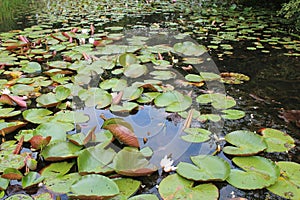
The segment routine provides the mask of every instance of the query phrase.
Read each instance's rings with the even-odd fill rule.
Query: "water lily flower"
[[[92,44],[94,43],[95,39],[93,38],[89,38],[89,43]]]
[[[9,89],[7,88],[5,88],[1,90],[1,94],[4,94],[9,95],[11,93]]]
[[[83,29],[81,30],[82,34],[86,34],[90,31],[87,29]]]
[[[172,165],[174,161],[167,157],[167,155],[165,155],[165,157],[161,160],[160,164],[164,171],[167,172],[174,171],[178,168],[173,166]]]

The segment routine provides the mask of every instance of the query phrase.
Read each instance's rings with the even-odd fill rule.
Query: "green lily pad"
[[[150,75],[155,76],[152,78],[160,80],[164,80],[175,79],[176,77],[176,73],[175,73],[171,71],[155,70],[157,71],[152,71],[151,70]]]
[[[90,107],[95,106],[97,106],[97,108],[102,108],[106,107],[111,104],[112,100],[112,96],[106,91],[99,88],[90,88],[87,90],[82,90],[78,92],[78,96],[84,101],[86,106]]]
[[[89,116],[85,114],[84,113],[79,111],[74,111],[64,110],[56,113],[51,121],[52,122],[59,123],[57,122],[66,123],[73,123],[71,124],[78,123],[83,123],[88,121],[89,120]],[[72,125],[73,127],[75,126],[73,125]]]
[[[65,162],[61,162],[57,163],[53,163],[47,166],[40,171],[40,173],[43,177],[48,178],[54,178],[56,177],[65,175],[72,167],[74,164],[74,162],[69,162],[71,163]]]
[[[274,184],[277,180],[280,174],[280,170],[278,166],[273,162],[268,159],[262,157],[256,156],[252,156],[248,157],[236,157],[231,160],[244,171],[237,169],[231,169],[230,176],[225,180],[236,188],[249,190],[258,189],[264,188]]]
[[[225,146],[223,149],[224,153],[232,155],[238,155],[247,156],[254,155],[266,149],[268,147],[267,146],[263,138],[259,135],[253,132],[249,131],[241,130],[237,130],[239,131],[234,131],[230,133],[229,133],[225,136],[225,140],[231,144],[235,145],[237,147],[231,146]]]
[[[0,191],[5,190],[6,190],[9,184],[10,180],[5,178],[0,177]]]
[[[25,165],[24,161],[26,156],[27,155],[21,154],[22,155],[16,154],[11,154],[12,151],[8,152],[10,153],[5,154],[1,150],[0,159],[0,164],[1,162],[0,168],[0,172],[4,172],[6,170],[4,169],[11,168],[20,169],[24,167]]]
[[[14,112],[15,108],[1,108],[0,111],[0,118],[7,118],[15,116],[20,114],[22,112],[20,111],[15,111]]]
[[[118,200],[127,199],[136,192],[139,188],[141,184],[141,182],[140,181],[128,178],[119,178],[121,179],[116,179],[113,181],[117,184],[120,191],[120,194],[112,198],[112,200]]]
[[[159,95],[155,98],[154,102],[156,106],[161,107],[166,107],[166,111],[171,112],[178,112],[183,111],[190,107],[192,103],[192,98],[186,95],[184,95],[176,91],[169,91],[171,92],[166,92]]]
[[[196,119],[199,121],[204,122],[208,120],[215,122],[217,122],[221,120],[221,119],[220,115],[216,114],[202,114]]]
[[[78,146],[70,142],[66,142],[62,141],[64,142],[58,142],[51,144],[47,146],[41,151],[41,155],[43,156],[46,161],[56,161],[65,160],[70,158],[74,158],[78,156],[78,152],[80,151],[82,147],[80,146]]]
[[[283,152],[288,151],[294,147],[295,147],[295,142],[293,138],[287,134],[281,131],[275,129],[269,128],[264,128],[260,130],[260,131],[265,142],[266,142],[267,146],[266,152]]]
[[[22,183],[22,187],[23,189],[31,187],[35,185],[36,185],[42,181],[43,181],[44,177],[40,176],[40,174],[39,173],[30,171],[30,172],[23,177],[21,181]]]
[[[188,163],[184,162],[180,162],[177,166],[177,168],[176,172],[180,175],[190,180],[199,181],[223,181],[229,176],[230,170],[230,166],[228,162],[221,158],[216,156],[206,155],[200,155],[196,156],[192,156],[191,159],[194,164],[195,165]]]
[[[147,67],[146,65],[136,64],[132,64],[130,65],[126,67],[125,66],[124,75],[127,77],[133,78],[137,78],[141,76],[146,74],[148,71]]]
[[[200,82],[204,81],[202,77],[199,75],[193,74],[189,74],[185,76],[185,78],[187,81],[194,82]]]
[[[132,86],[124,88],[123,93],[122,100],[126,100],[131,101],[139,98],[143,92],[143,88],[141,87]]]
[[[112,79],[108,79],[100,83],[100,85],[99,85],[101,89],[107,90],[112,89],[112,91],[120,91],[124,89],[126,86],[127,88],[127,81],[124,79],[110,78]]]
[[[25,120],[26,120],[33,123],[40,124],[48,121],[53,117],[48,115],[52,114],[52,111],[45,109],[37,109],[33,108],[35,109],[29,109],[24,111],[22,114]]]
[[[52,61],[47,63],[49,67],[54,68],[64,69],[69,68],[67,67],[71,64],[69,62],[63,61]]]
[[[56,193],[63,194],[70,192],[70,189],[71,185],[72,185],[82,177],[77,173],[72,173],[62,176],[55,176],[51,178],[49,177],[44,180],[44,183],[47,189]]]
[[[78,167],[78,171],[80,174],[93,173],[98,173],[103,174],[110,173],[114,171],[109,165],[110,164],[111,164],[113,159],[116,154],[114,150],[110,148],[109,149],[105,149],[101,146],[98,145],[94,147],[90,147],[80,152],[77,159]]]
[[[22,194],[16,194],[11,196],[7,198],[5,199],[7,200],[33,200],[33,198],[28,195]]]
[[[106,199],[112,197],[113,197],[119,194],[119,189],[116,183],[112,180],[104,176],[100,175],[93,174],[91,175],[87,175],[82,177],[76,182],[71,186],[71,193],[67,195],[72,198],[78,198],[84,199],[82,198],[89,199]]]
[[[134,102],[125,102],[121,105],[112,104],[110,107],[110,110],[113,112],[129,112],[139,107],[139,104],[138,104]]]
[[[134,54],[130,53],[125,53],[119,56],[119,60],[120,64],[124,67],[127,67],[133,64],[137,64],[138,60],[136,56]]]
[[[184,199],[194,200],[198,200],[200,196],[201,197],[205,197],[206,200],[214,200],[218,199],[219,195],[218,188],[214,185],[210,183],[206,184],[200,184],[194,187],[193,186],[194,182],[190,180],[185,179],[177,174],[172,174],[163,179],[159,185],[159,193],[163,199],[179,199],[186,200]]]
[[[65,141],[66,139],[66,131],[63,126],[54,122],[49,122],[45,123],[41,123],[34,131],[33,134],[36,135],[40,135],[44,137],[51,136],[51,144],[52,142],[61,141]]]
[[[288,199],[292,199],[297,200],[295,199],[300,199],[300,172],[300,164],[294,162],[281,161],[276,163],[279,167],[281,172],[275,184],[271,185],[272,186],[267,187],[268,190],[280,196]]]
[[[126,147],[122,149],[122,150],[118,152],[113,161],[113,165],[115,169],[115,171],[119,174],[127,176],[142,176],[149,175],[156,171],[157,167],[150,163],[144,156],[140,151],[135,148],[131,147]]]
[[[205,53],[206,52],[206,48],[204,46],[196,44],[190,41],[186,41],[182,43],[176,43],[173,47],[174,51],[180,53],[181,53],[188,56],[199,56]]]
[[[199,95],[196,99],[197,102],[202,104],[206,104],[211,103],[212,106],[217,109],[227,109],[232,107],[236,105],[236,101],[231,97],[224,94],[217,93],[213,93],[211,94],[205,94]]]
[[[137,195],[130,198],[127,200],[159,200],[157,196],[153,194],[139,194],[141,195]]]
[[[209,81],[218,80],[220,79],[220,75],[216,74],[217,73],[207,72],[200,72],[200,75],[204,81]]]
[[[152,102],[159,94],[160,96],[160,93],[158,92],[145,92],[147,93],[143,93],[136,101],[139,103],[144,104]]]
[[[36,62],[30,62],[28,63],[24,66],[22,66],[22,71],[26,73],[31,73],[40,72],[42,69],[40,64]]]
[[[204,142],[210,139],[211,132],[205,129],[199,128],[187,128],[183,131],[188,135],[184,135],[180,137],[187,142],[198,143]]]
[[[245,112],[240,110],[230,109],[226,109],[228,110],[222,110],[221,112],[225,114],[221,115],[223,117],[221,118],[227,119],[234,120],[243,118],[245,116]]]

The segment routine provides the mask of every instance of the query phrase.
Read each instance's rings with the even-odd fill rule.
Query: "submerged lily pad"
[[[216,156],[206,155],[200,155],[196,156],[192,156],[191,159],[194,164],[195,165],[188,163],[184,162],[180,162],[177,166],[177,168],[176,172],[180,175],[190,180],[199,181],[223,181],[229,176],[230,170],[230,165],[226,161],[221,158]]]
[[[234,131],[230,133],[225,136],[225,140],[231,144],[235,145],[237,147],[231,146],[225,146],[223,149],[224,153],[232,155],[240,155],[247,156],[256,154],[266,149],[268,147],[267,146],[263,138],[259,135],[253,132],[249,131],[240,130],[238,131]]]
[[[119,189],[116,183],[112,180],[104,176],[100,175],[93,174],[91,175],[87,175],[82,177],[70,187],[71,193],[67,195],[72,198],[81,199],[103,199],[115,196],[119,194]]]
[[[288,151],[294,147],[295,147],[295,142],[293,138],[287,134],[281,131],[275,129],[269,128],[264,128],[260,130],[260,131],[267,145],[267,147],[266,151],[269,152],[283,152]]]
[[[270,191],[273,192],[273,193],[288,199],[293,199],[295,200],[300,199],[300,164],[293,162],[281,161],[276,163],[279,166],[280,170],[280,175],[278,178],[276,183],[266,188]]]
[[[200,184],[194,187],[193,188],[194,182],[189,180],[185,179],[177,174],[172,174],[163,179],[159,185],[159,192],[162,198],[165,199],[181,199],[198,200],[200,196],[201,197],[205,197],[206,200],[214,200],[218,199],[219,195],[218,188],[214,185],[210,183],[206,184]]]
[[[231,160],[244,171],[237,169],[231,169],[230,175],[226,180],[232,185],[237,188],[250,190],[255,189],[259,189],[267,187],[275,183],[280,175],[280,171],[278,166],[272,161],[262,157],[256,156],[252,156],[248,157],[236,157]]]

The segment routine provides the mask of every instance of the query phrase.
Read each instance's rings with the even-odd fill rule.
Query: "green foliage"
[[[287,3],[283,4],[282,8],[281,9],[278,13],[279,15],[283,15],[285,18],[290,19],[295,22],[296,28],[298,31],[300,28],[300,0],[291,0]]]

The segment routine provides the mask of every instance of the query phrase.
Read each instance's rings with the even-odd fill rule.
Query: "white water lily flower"
[[[79,43],[81,44],[85,44],[85,38],[79,38]]]
[[[81,30],[82,34],[86,34],[90,31],[87,29],[83,29]]]
[[[7,88],[5,88],[0,91],[2,95],[3,94],[9,95],[11,93],[9,89]]]
[[[161,160],[160,164],[164,171],[167,172],[174,171],[178,168],[173,166],[172,165],[174,161],[167,157],[167,155],[165,155],[165,157]]]
[[[94,43],[95,39],[93,38],[89,38],[89,43],[92,44]]]

